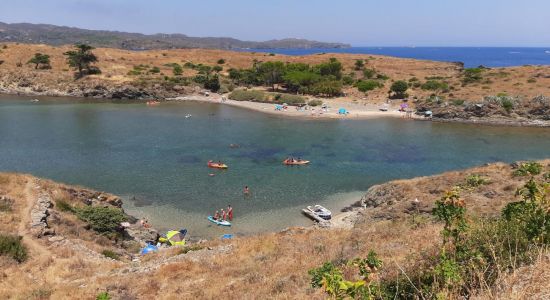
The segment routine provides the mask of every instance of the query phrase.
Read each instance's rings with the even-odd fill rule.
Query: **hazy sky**
[[[0,21],[10,23],[20,22],[43,23],[72,26],[90,29],[114,30],[147,33],[182,33],[193,36],[225,36],[248,40],[265,40],[277,38],[293,37],[349,43],[358,46],[550,46],[550,0],[341,0],[337,1],[321,0],[153,0],[0,0]]]

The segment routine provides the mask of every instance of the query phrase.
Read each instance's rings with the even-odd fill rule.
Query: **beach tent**
[[[347,114],[349,113],[345,108],[341,108],[338,110],[338,114]]]
[[[279,111],[283,109],[283,106],[278,104],[276,105],[275,106],[275,110]]]
[[[150,253],[159,251],[158,250],[158,248],[154,245],[150,244],[146,244],[148,245],[141,250],[141,255],[144,255]]]
[[[172,230],[167,232],[166,234],[166,238],[163,239],[163,241],[172,246],[181,246],[185,245],[185,236],[187,232],[186,228],[181,230],[179,231]]]

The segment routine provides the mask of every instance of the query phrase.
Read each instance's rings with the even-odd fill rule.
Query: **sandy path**
[[[50,251],[44,246],[34,239],[32,234],[30,231],[31,218],[30,213],[35,204],[37,199],[36,195],[33,191],[37,184],[34,180],[29,180],[26,184],[24,191],[25,206],[21,212],[21,220],[18,226],[18,235],[23,237],[22,241],[30,250],[34,255],[32,256],[37,256],[50,255]]]

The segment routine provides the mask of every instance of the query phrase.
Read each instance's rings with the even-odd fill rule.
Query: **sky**
[[[0,22],[11,23],[27,22],[70,26],[82,28],[147,33],[181,33],[191,36],[233,37],[237,39],[259,41],[291,37],[330,42],[341,42],[359,46],[506,46],[545,47],[550,46],[550,0],[337,0],[183,0],[0,0]]]

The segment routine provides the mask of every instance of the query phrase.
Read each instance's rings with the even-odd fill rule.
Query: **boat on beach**
[[[228,169],[228,166],[226,164],[220,163],[215,163],[211,160],[207,162],[209,163],[207,164],[209,168],[224,169]]]
[[[314,206],[308,206],[303,210],[306,215],[317,217],[313,219],[315,219],[319,218],[323,220],[329,220],[333,217],[331,211],[324,207],[320,205],[316,205]]]
[[[220,226],[231,226],[231,223],[229,221],[223,220],[217,220],[212,216],[208,216],[207,219],[211,222],[216,224]]]

